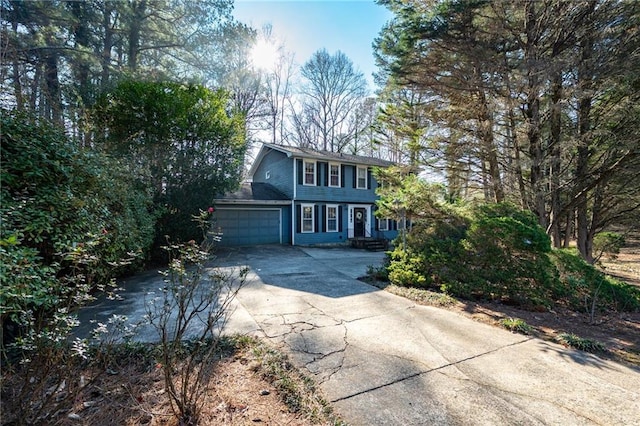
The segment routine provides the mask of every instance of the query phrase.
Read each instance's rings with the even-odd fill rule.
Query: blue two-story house
[[[378,184],[372,173],[372,168],[392,166],[391,162],[375,158],[264,143],[249,172],[248,182],[243,184],[239,191],[215,199],[214,226],[222,236],[221,244],[227,246],[268,244],[307,245],[345,244],[350,241],[363,240],[392,240],[398,235],[396,221],[389,219],[379,219],[374,216],[377,197],[375,191]]]

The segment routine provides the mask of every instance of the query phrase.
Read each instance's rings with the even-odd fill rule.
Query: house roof
[[[270,150],[280,151],[290,157],[306,158],[324,161],[332,161],[342,163],[362,165],[372,166],[387,167],[394,165],[394,162],[372,157],[326,151],[316,150],[309,148],[303,148],[299,147],[278,145],[269,143],[264,143],[255,160],[248,175],[252,176],[255,169],[266,153]]]
[[[215,200],[216,203],[221,204],[242,204],[246,203],[257,204],[287,204],[291,201],[287,196],[272,185],[267,183],[247,182],[242,184],[240,188],[234,192],[225,194]]]

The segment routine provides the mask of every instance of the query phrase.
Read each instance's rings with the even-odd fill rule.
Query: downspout
[[[296,217],[295,212],[295,202],[297,195],[297,162],[295,157],[291,157],[293,158],[293,180],[292,178],[293,186],[293,197],[291,201],[291,224],[292,246],[295,246],[295,231],[296,227],[295,220]]]

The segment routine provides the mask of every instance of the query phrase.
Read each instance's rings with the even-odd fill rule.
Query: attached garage
[[[213,226],[222,234],[221,245],[228,246],[241,246],[267,244],[282,244],[283,229],[282,228],[282,210],[279,208],[272,209],[266,208],[259,209],[243,208],[227,208],[219,207],[216,212],[216,221]]]
[[[274,244],[291,244],[291,202],[289,198],[271,185],[263,183],[244,183],[239,190],[214,200],[216,209],[212,222],[213,231],[221,235],[220,246],[244,246]]]

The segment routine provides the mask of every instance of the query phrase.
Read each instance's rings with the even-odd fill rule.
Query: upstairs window
[[[315,186],[316,184],[316,163],[311,161],[304,161],[304,185],[311,185]]]
[[[357,174],[356,185],[357,189],[367,189],[367,167],[357,167]]]
[[[341,185],[341,178],[340,174],[341,172],[341,168],[339,164],[329,164],[329,186],[332,187],[340,187]]]

